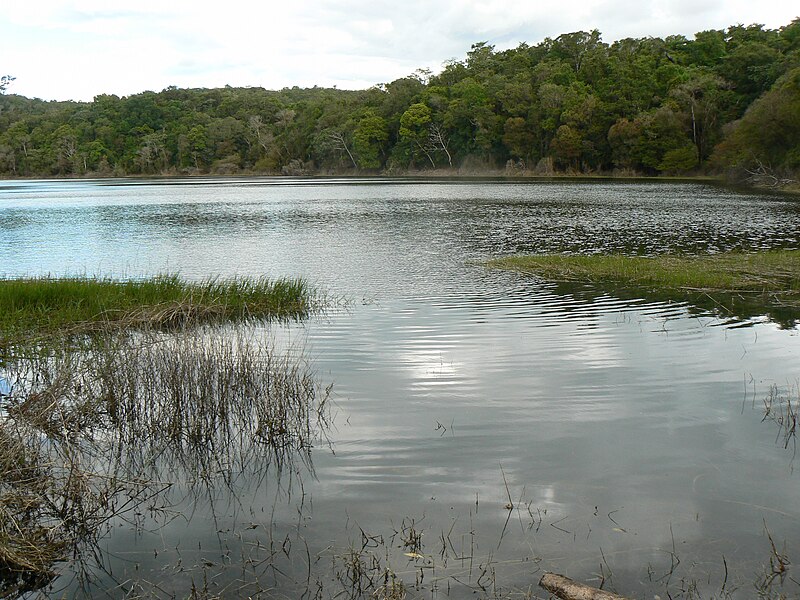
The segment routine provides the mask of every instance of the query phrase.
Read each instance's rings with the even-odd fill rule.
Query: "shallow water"
[[[118,524],[101,544],[106,572],[91,566],[94,582],[84,588],[69,565],[54,589],[97,595],[117,582],[146,581],[183,596],[194,582],[227,597],[269,587],[271,596],[296,597],[308,582],[324,596],[357,596],[345,585],[350,547],[382,557],[416,597],[477,597],[527,590],[548,569],[632,595],[687,595],[693,581],[707,598],[719,591],[728,569],[727,591],[746,599],[770,558],[769,530],[780,551],[796,557],[800,535],[800,490],[794,454],[759,407],[772,384],[797,395],[800,349],[797,332],[762,319],[731,320],[677,303],[647,301],[588,286],[561,286],[480,266],[484,258],[520,252],[698,252],[800,246],[800,204],[784,197],[738,192],[703,184],[368,180],[210,179],[185,181],[9,182],[0,189],[0,271],[5,276],[84,273],[125,277],[175,271],[189,278],[236,275],[303,276],[347,304],[303,323],[281,327],[269,333],[311,361],[322,385],[334,384],[334,426],[313,452],[313,470],[301,464],[257,481],[237,481],[232,487],[180,484],[170,501],[189,518],[153,514]],[[783,592],[796,597],[800,588],[787,579]],[[421,530],[421,545],[408,543]]]

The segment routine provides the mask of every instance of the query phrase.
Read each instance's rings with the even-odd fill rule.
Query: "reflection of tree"
[[[325,432],[327,390],[320,390],[307,364],[278,354],[263,339],[237,328],[168,334],[155,332],[101,336],[78,348],[72,345],[35,349],[6,359],[3,376],[10,386],[0,419],[0,596],[38,588],[56,576],[55,564],[73,554],[78,559],[77,572],[90,573],[89,563],[102,566],[105,559],[97,551],[96,544],[115,521],[137,519],[145,512],[163,522],[178,515],[173,507],[191,511],[199,499],[215,497],[221,485],[235,496],[243,490],[286,475],[291,480],[311,468],[311,444]]]

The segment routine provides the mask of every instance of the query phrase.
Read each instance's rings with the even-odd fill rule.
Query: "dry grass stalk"
[[[777,385],[772,385],[768,394],[764,399],[764,415],[763,420],[770,419],[778,425],[779,429],[778,437],[783,436],[784,448],[788,448],[789,444],[795,441],[796,437],[798,421],[798,405],[800,405],[800,393],[797,388],[791,388],[783,395]],[[797,396],[794,400],[792,396]]]
[[[0,407],[0,597],[38,588],[53,577],[58,562],[95,544],[112,520],[158,495],[160,506],[167,506],[165,493],[174,481],[205,481],[212,487],[219,478],[227,484],[245,472],[252,481],[271,464],[280,471],[298,460],[310,466],[310,449],[316,440],[325,438],[327,390],[320,389],[309,367],[301,361],[276,353],[269,341],[242,327],[193,329],[177,334],[158,331],[110,332],[78,347],[67,341],[17,353],[6,360],[0,373],[11,386]]]

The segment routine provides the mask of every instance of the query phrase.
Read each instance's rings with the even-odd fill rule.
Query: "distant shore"
[[[731,180],[721,175],[698,174],[694,175],[652,175],[628,172],[621,173],[615,172],[582,173],[566,172],[540,173],[528,170],[524,171],[511,171],[504,169],[485,170],[465,169],[438,169],[434,170],[407,170],[391,173],[382,172],[330,171],[319,171],[291,174],[248,171],[217,173],[193,171],[189,172],[167,172],[147,174],[126,174],[88,173],[80,175],[0,177],[0,181],[67,180],[123,179],[154,180],[216,178],[223,179],[246,178],[300,178],[319,179],[330,178],[353,179],[432,179],[449,180],[494,179],[504,181],[547,181],[560,180],[583,181],[613,181],[684,182],[707,183],[733,187],[743,190],[772,192],[795,195],[800,195],[800,182],[794,182],[788,185],[763,185]]]

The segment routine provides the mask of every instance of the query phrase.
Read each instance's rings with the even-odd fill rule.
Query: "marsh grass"
[[[778,438],[783,440],[784,448],[788,448],[790,444],[796,443],[798,420],[798,406],[800,406],[800,390],[795,386],[782,393],[778,386],[773,384],[770,388],[769,393],[763,398],[763,409],[764,415],[763,420],[772,420],[778,427]]]
[[[96,542],[113,516],[132,506],[146,502],[154,494],[154,486],[146,481],[120,477],[120,470],[115,468],[113,462],[101,467],[97,461],[74,444],[56,442],[44,435],[33,425],[20,418],[6,417],[0,423],[0,580],[0,597],[15,597],[44,586],[57,575],[56,563],[77,552],[78,548]]]
[[[745,317],[767,314],[779,322],[791,326],[800,318],[800,250],[774,250],[749,254],[733,252],[699,256],[662,255],[649,257],[617,255],[538,255],[503,257],[487,262],[488,267],[519,271],[557,282],[588,282],[638,291],[653,299],[687,301],[723,314]]]
[[[231,279],[210,279],[195,283],[185,281],[174,275],[163,275],[141,280],[118,280],[107,278],[24,278],[0,280],[0,347],[61,335],[106,332],[110,329],[150,328],[173,329],[205,323],[219,323],[237,321],[302,318],[314,309],[316,297],[314,290],[302,279],[235,278]]]
[[[257,483],[271,466],[278,474],[298,463],[310,470],[310,450],[314,441],[325,438],[327,390],[320,389],[309,365],[287,353],[279,353],[257,325],[269,320],[302,318],[317,306],[318,297],[303,280],[231,279],[188,283],[172,275],[138,281],[80,278],[0,279],[0,568],[0,597],[15,597],[45,585],[58,573],[57,563],[89,553],[113,521],[126,520],[146,503],[150,511],[169,513],[169,492],[176,482],[211,491],[221,483],[231,487],[239,477]]]
[[[329,389],[320,388],[310,366],[292,352],[278,352],[263,330],[242,325],[208,325],[175,332],[147,329],[120,331],[113,327],[92,336],[91,343],[77,347],[67,339],[53,340],[31,352],[11,352],[0,371],[9,389],[0,400],[0,597],[7,597],[45,585],[58,571],[56,563],[91,551],[113,520],[126,519],[146,504],[150,511],[170,512],[169,492],[176,482],[210,494],[221,485],[234,486],[240,477],[255,486],[270,468],[277,477],[286,470],[311,469],[310,452],[314,443],[325,441]]]

